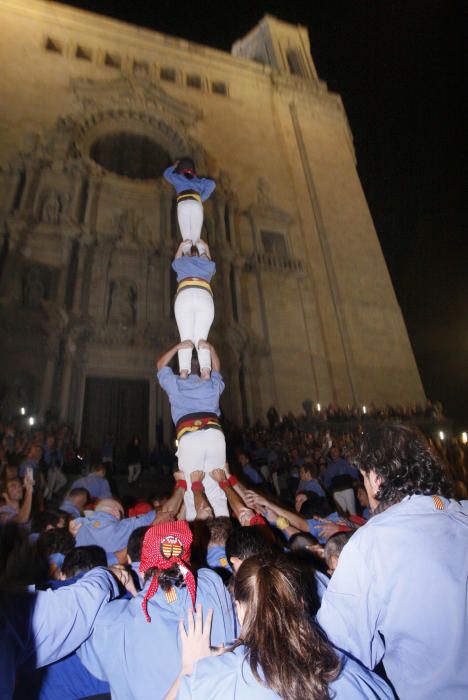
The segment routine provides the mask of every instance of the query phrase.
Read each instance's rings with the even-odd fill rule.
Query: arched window
[[[145,135],[122,131],[102,136],[95,141],[90,150],[90,155],[93,160],[110,172],[133,179],[148,180],[159,178],[165,169],[171,162],[169,155],[160,145]]]

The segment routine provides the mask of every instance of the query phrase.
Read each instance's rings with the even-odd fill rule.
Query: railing
[[[254,253],[248,259],[246,263],[246,270],[251,271],[259,267],[280,272],[288,272],[303,273],[304,269],[303,261],[298,259],[294,259],[287,257],[280,257],[270,253]]]

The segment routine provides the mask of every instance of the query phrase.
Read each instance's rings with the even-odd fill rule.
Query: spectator
[[[82,488],[87,490],[90,495],[91,499],[97,499],[112,498],[112,495],[109,483],[106,478],[106,467],[102,464],[93,464],[90,468],[90,472],[88,476],[83,477],[75,481],[72,485],[71,490]]]

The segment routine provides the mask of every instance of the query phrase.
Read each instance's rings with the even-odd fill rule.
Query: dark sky
[[[301,3],[283,0],[267,2],[239,0],[232,4],[205,0],[200,11],[194,2],[119,0],[71,0],[69,4],[228,51],[235,40],[246,33],[267,13],[308,27],[312,53],[320,78],[327,82],[330,90],[341,93],[353,133],[359,172],[413,346],[427,396],[442,401],[449,416],[463,429],[468,427],[468,253],[462,191],[462,147],[464,134],[462,49],[463,3],[452,0],[305,0]]]

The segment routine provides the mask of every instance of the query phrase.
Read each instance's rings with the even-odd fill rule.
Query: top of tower
[[[249,33],[234,43],[231,52],[233,56],[247,58],[269,66],[283,73],[308,80],[318,82],[318,75],[310,51],[310,42],[307,28],[301,25],[294,25],[267,14],[260,21]]]

